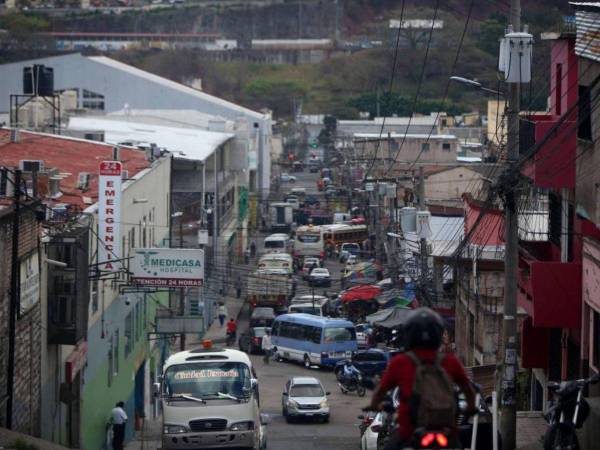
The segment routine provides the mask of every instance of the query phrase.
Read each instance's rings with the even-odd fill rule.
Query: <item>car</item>
[[[382,423],[382,413],[378,412],[372,419],[371,423],[370,423],[361,437],[361,450],[378,450],[377,439],[378,441],[378,435],[381,429]]]
[[[325,195],[327,198],[331,198],[335,196],[337,192],[336,188],[331,186],[327,186],[325,190]]]
[[[294,376],[287,381],[284,392],[282,394],[282,413],[288,423],[297,418],[315,418],[321,420],[328,423],[330,415],[330,409],[327,397],[330,393],[325,391],[320,381],[314,377],[308,377]]]
[[[323,177],[325,178],[322,178],[323,183],[325,187],[332,185],[333,182],[331,178],[327,177]]]
[[[304,203],[304,207],[313,208],[319,208],[320,204],[320,203],[319,199],[315,196],[314,195],[310,195],[305,197]]]
[[[286,200],[286,203],[291,204],[294,210],[299,209],[300,205],[299,199],[297,197],[293,196],[288,196]]]
[[[298,161],[297,161],[293,163],[293,171],[296,172],[304,172],[304,165],[302,162]]]
[[[238,340],[238,346],[241,351],[244,351],[249,354],[258,353],[262,352],[261,346],[262,344],[262,338],[270,328],[268,327],[250,327],[242,334],[240,336]]]
[[[270,307],[257,307],[253,309],[250,319],[250,327],[269,327],[272,323],[275,318],[275,313],[274,308]]]
[[[373,348],[367,350],[359,351],[353,354],[351,359],[353,364],[363,375],[365,379],[370,380],[373,385],[377,384],[387,365],[392,358],[402,352],[397,349],[389,349]],[[344,361],[339,361],[334,368],[334,372],[336,375],[343,369]]]
[[[360,255],[360,248],[359,244],[355,243],[342,243],[339,249],[339,261],[343,263],[346,262],[347,258],[351,255]]]
[[[312,270],[309,276],[309,281],[311,285],[315,286],[319,286],[330,287],[331,285],[331,277],[328,268],[316,268]]]
[[[292,188],[290,191],[290,195],[293,195],[299,198],[304,198],[306,195],[306,188]]]
[[[320,262],[319,258],[313,257],[305,257],[303,263],[301,271],[302,271],[302,277],[304,280],[308,280],[311,272],[311,268],[317,268],[320,266]]]
[[[280,181],[283,182],[288,182],[293,183],[296,181],[296,177],[285,172],[280,175]]]

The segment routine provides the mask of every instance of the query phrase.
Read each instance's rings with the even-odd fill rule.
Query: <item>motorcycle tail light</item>
[[[426,433],[421,439],[421,443],[420,441],[421,447],[427,448],[435,441],[436,437],[437,436],[433,433]]]
[[[444,434],[438,433],[435,437],[437,443],[440,447],[445,448],[448,446],[448,439]]]

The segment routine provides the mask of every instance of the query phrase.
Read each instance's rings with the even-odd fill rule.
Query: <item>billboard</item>
[[[99,237],[98,248],[99,271],[104,271],[115,272],[121,270],[121,239],[120,235],[122,164],[118,161],[104,161],[100,163],[99,171],[98,204],[99,227],[98,232]]]
[[[130,264],[131,279],[133,283],[147,286],[180,287],[202,286],[204,275],[204,251],[200,249],[158,248],[148,248],[144,249],[135,249]]]

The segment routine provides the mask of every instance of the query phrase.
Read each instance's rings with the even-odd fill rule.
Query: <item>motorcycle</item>
[[[355,392],[361,397],[365,397],[366,391],[364,384],[362,374],[353,375],[349,380],[344,378],[342,374],[338,380],[338,385],[342,393],[346,394],[350,392]]]
[[[559,382],[552,382],[548,384],[549,391],[553,393],[554,397],[544,417],[548,423],[549,427],[544,436],[544,450],[579,450],[579,445],[576,433],[576,429],[581,427],[589,416],[590,409],[589,405],[583,396],[583,390],[590,384],[594,384],[600,381],[600,375],[597,374],[589,378]]]

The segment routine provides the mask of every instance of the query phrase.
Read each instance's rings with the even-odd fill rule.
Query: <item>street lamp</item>
[[[503,92],[488,88],[483,86],[480,82],[466,78],[458,76],[451,76],[449,80],[462,84],[478,89],[491,94],[504,97],[505,95]]]

